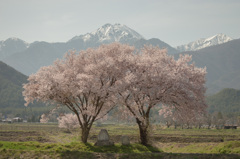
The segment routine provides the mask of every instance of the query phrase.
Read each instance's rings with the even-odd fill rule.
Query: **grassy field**
[[[150,131],[151,133],[150,140],[152,146],[147,147],[139,144],[139,135],[137,126],[105,124],[100,126],[93,126],[89,136],[88,143],[84,145],[80,140],[80,130],[77,129],[68,134],[64,129],[59,129],[56,124],[23,123],[15,124],[0,124],[0,158],[240,158],[240,130],[236,130],[196,129],[166,129],[156,125],[151,127]],[[116,144],[113,146],[109,146],[99,147],[93,145],[97,140],[97,135],[101,129],[107,129],[111,139]],[[127,146],[121,146],[121,135],[128,135],[130,138],[131,145]]]

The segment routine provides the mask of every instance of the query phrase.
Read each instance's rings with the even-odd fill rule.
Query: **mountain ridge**
[[[0,60],[2,60],[7,57],[12,55],[20,51],[22,51],[26,50],[29,46],[30,44],[18,38],[12,38],[14,37],[10,38],[9,38],[4,41],[0,41]]]
[[[224,34],[220,33],[221,34],[217,34],[213,36],[206,38],[202,38],[195,41],[190,42],[190,43],[178,46],[175,48],[181,52],[188,51],[195,51],[208,47],[221,44],[225,43],[229,41],[234,40],[232,38]]]
[[[205,67],[205,65],[207,69],[206,82],[207,90],[207,94],[213,94],[225,88],[233,88],[240,89],[240,82],[239,84],[240,78],[240,65],[239,61],[240,57],[240,39],[236,39],[219,45],[216,45],[205,48],[195,51],[188,51],[184,52],[174,55],[176,59],[177,58],[178,58],[180,54],[188,54],[192,56],[192,61],[194,61],[195,65],[199,67]]]
[[[88,48],[95,48],[103,44],[108,44],[114,42],[118,42],[135,46],[137,48],[146,45],[144,44],[149,44],[154,46],[158,46],[161,48],[168,48],[169,54],[173,54],[177,53],[177,50],[166,43],[158,39],[151,39],[147,40],[143,38],[143,36],[138,33],[130,28],[124,25],[118,24],[106,24],[94,31],[93,32],[78,36],[75,37],[66,42],[59,43],[37,42],[31,43],[27,48],[17,52],[10,54],[6,57],[1,60],[6,63],[22,73],[26,75],[29,75],[36,72],[40,67],[50,65],[58,58],[62,58],[65,53],[69,50],[73,49],[77,51],[84,50]]]
[[[70,42],[74,40],[83,39],[84,42],[92,40],[96,37],[95,41],[98,41],[103,43],[108,42],[124,42],[126,38],[130,40],[135,40],[144,39],[144,37],[132,29],[128,27],[125,25],[118,24],[118,23],[113,25],[108,23],[106,24],[94,31],[93,32],[78,36],[76,36],[69,40],[68,42]]]

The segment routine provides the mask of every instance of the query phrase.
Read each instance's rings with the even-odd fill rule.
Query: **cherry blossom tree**
[[[40,119],[40,123],[48,123],[48,122],[53,115],[57,109],[57,107],[52,109],[47,113],[45,113],[41,115]]]
[[[57,60],[52,66],[43,67],[35,74],[29,76],[28,83],[23,86],[24,89],[23,94],[27,105],[35,100],[67,107],[77,116],[78,122],[81,129],[82,137],[81,135],[82,142],[86,143],[93,122],[104,116],[106,114],[116,105],[116,95],[115,93],[119,86],[118,82],[125,74],[123,62],[133,55],[134,48],[129,46],[116,43],[107,45],[103,45],[96,49],[89,49],[77,53],[74,51],[69,51],[62,60]]]
[[[63,128],[67,129],[68,133],[69,132],[73,129],[78,127],[78,119],[76,114],[68,113],[70,114],[65,114],[57,118],[58,122],[58,124],[59,128]]]
[[[194,111],[204,111],[206,107],[204,100],[205,86],[204,88],[206,69],[198,68],[193,64],[188,64],[191,60],[191,56],[187,55],[181,55],[178,60],[175,60],[173,56],[167,55],[167,50],[162,50],[156,47],[146,46],[143,49],[135,53],[133,58],[129,59],[130,63],[125,79],[122,82],[122,90],[119,94],[122,104],[126,106],[127,110],[134,116],[139,127],[141,144],[148,145],[148,130],[150,122],[150,112],[153,107],[159,104],[163,104],[173,106],[182,115],[186,115]]]
[[[162,116],[167,127],[168,129],[174,122],[174,115],[177,113],[172,110],[175,109],[170,106],[165,106],[164,104],[158,112],[160,117],[161,116]]]
[[[48,123],[49,119],[49,118],[46,114],[42,114],[40,119],[40,123]]]
[[[206,122],[206,117],[207,113],[205,114],[199,113],[201,114],[196,114],[195,123],[194,121],[195,125],[195,128],[199,127],[198,128],[198,129],[202,129],[201,128]]]
[[[192,123],[194,123],[201,127],[203,123],[203,111],[195,111],[195,109],[189,110],[189,113],[180,114],[183,113],[177,109],[173,106],[169,106],[163,105],[159,111],[158,111],[160,116],[164,116],[163,117],[165,121],[166,122],[173,122],[176,129],[177,125],[181,124],[183,129],[184,124],[186,124],[187,128],[190,128]],[[165,123],[167,124],[169,123]]]
[[[88,135],[94,121],[104,116],[117,105],[123,105],[126,109],[120,113],[130,113],[135,119],[139,127],[140,137],[141,142],[144,146],[148,144],[148,130],[150,122],[150,110],[157,105],[162,104],[173,107],[183,115],[191,113],[192,111],[199,112],[203,111],[206,107],[204,100],[205,87],[204,87],[206,70],[204,69],[195,67],[194,64],[188,64],[191,60],[191,56],[187,55],[181,56],[176,61],[173,56],[168,56],[166,51],[155,47],[147,46],[140,50],[136,50],[132,47],[115,43],[108,45],[103,45],[96,49],[88,49],[77,54],[73,51],[67,54],[63,60],[58,60],[51,66],[41,68],[36,74],[31,75],[28,79],[29,83],[24,85],[24,94],[27,105],[35,100],[39,100],[48,103],[56,103],[60,105],[68,107],[77,117],[79,125],[82,131],[82,142],[87,142]]]

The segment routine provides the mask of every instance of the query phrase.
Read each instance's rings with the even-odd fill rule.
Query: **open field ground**
[[[15,124],[0,124],[0,158],[170,158],[228,158],[240,158],[240,129],[235,130],[197,129],[166,129],[156,125],[151,127],[151,136],[150,136],[152,147],[143,146],[139,144],[138,135],[139,135],[137,126],[125,125],[115,125],[111,124],[98,126],[94,125],[90,133],[88,143],[84,144],[80,142],[80,130],[74,130],[70,133],[58,128],[56,124],[23,123]],[[101,129],[107,129],[111,139],[115,142],[115,146],[107,147],[97,147],[93,145],[97,140],[97,135]],[[121,135],[128,135],[130,138],[131,146],[121,146]]]

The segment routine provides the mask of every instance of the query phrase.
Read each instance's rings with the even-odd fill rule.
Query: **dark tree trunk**
[[[82,134],[81,139],[83,143],[87,143],[88,138],[89,134],[92,124],[93,123],[88,124],[90,123],[86,124],[84,124],[82,128]]]
[[[83,143],[87,143],[87,141],[90,129],[86,128],[83,128],[82,130],[82,134],[81,139]]]
[[[139,127],[140,137],[140,143],[143,145],[148,146],[149,144],[149,142],[148,137],[149,137],[148,134],[149,136],[148,132],[148,128],[149,124],[145,124],[139,120],[137,118],[137,123]],[[146,123],[148,123],[147,121]]]
[[[166,124],[168,129],[171,125],[171,123],[167,121]]]
[[[202,126],[200,123],[198,127],[200,130]]]
[[[147,128],[146,128],[139,126],[140,134],[140,136],[141,144],[147,146],[148,144],[148,133]]]

